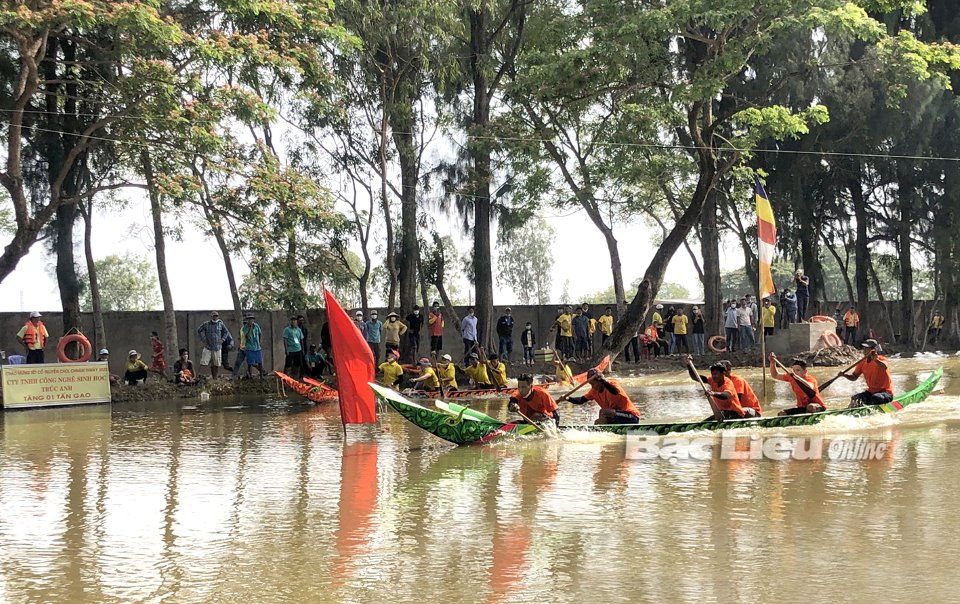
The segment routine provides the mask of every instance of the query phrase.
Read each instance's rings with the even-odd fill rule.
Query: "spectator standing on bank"
[[[443,331],[445,324],[444,318],[439,301],[434,301],[428,319],[428,329],[431,341],[430,346],[431,355],[439,355],[443,347]]]
[[[674,347],[674,352],[679,353],[682,347],[684,354],[689,354],[689,348],[687,340],[687,335],[689,327],[689,318],[684,312],[683,306],[672,317],[673,330],[675,346]]]
[[[727,352],[734,352],[738,349],[739,329],[736,305],[731,301],[728,306],[724,316],[724,322],[726,345]]]
[[[521,344],[523,348],[524,360],[524,364],[530,366],[534,365],[534,351],[536,344],[536,336],[531,323],[527,322],[524,329],[521,334]]]
[[[499,357],[508,364],[510,364],[513,347],[513,330],[515,321],[513,316],[511,308],[506,308],[503,315],[500,316],[497,322],[496,329],[498,337],[498,347]]]
[[[777,308],[772,304],[770,298],[763,300],[763,307],[761,311],[761,326],[764,332],[764,336],[771,336],[774,334],[774,330],[776,323]]]
[[[297,318],[293,315],[289,321],[289,325],[285,327],[282,336],[285,351],[284,372],[291,374],[296,374],[297,379],[302,379],[305,364],[302,346],[303,337],[302,332],[297,323]]]
[[[854,345],[856,341],[856,337],[860,322],[860,318],[855,305],[851,304],[848,310],[843,317],[843,323],[845,330],[844,339],[844,343],[850,345]]]
[[[612,330],[614,319],[611,307],[606,307],[603,315],[598,319],[599,329],[601,336],[601,345],[603,345],[612,333]]]
[[[705,355],[705,321],[701,311],[697,305],[692,308],[691,325],[691,332],[694,355]]]
[[[21,328],[16,336],[19,342],[23,345],[26,350],[26,364],[41,364],[45,362],[44,355],[44,348],[49,335],[47,329],[41,319],[42,316],[38,311],[30,312],[29,319]]]
[[[787,325],[799,322],[798,313],[798,300],[796,294],[788,288],[784,290],[784,297],[782,307]]]
[[[397,352],[397,356],[399,357],[401,339],[408,330],[407,326],[399,319],[399,315],[394,312],[390,312],[387,316],[387,321],[383,324],[382,331],[385,349],[388,352],[392,350]]]
[[[663,318],[664,325],[663,329],[664,333],[664,338],[667,342],[668,348],[668,354],[672,354],[676,352],[676,344],[673,318],[676,314],[676,310],[673,306],[669,306]]]
[[[804,269],[798,269],[795,274],[794,278],[796,290],[796,295],[798,306],[798,322],[805,322],[809,303],[810,293],[809,287],[810,283],[810,278],[804,274]]]
[[[149,371],[157,374],[159,381],[163,381],[165,377],[166,362],[164,354],[164,347],[157,331],[151,332],[152,359],[152,363]]]
[[[380,360],[381,346],[383,331],[383,322],[379,320],[377,311],[372,311],[369,318],[365,323],[364,333],[368,344],[374,357],[375,364],[379,364]]]
[[[229,331],[219,317],[219,312],[213,311],[209,320],[198,327],[197,332],[203,346],[200,362],[201,366],[210,366],[212,379],[216,379],[219,374],[219,370],[222,365],[222,350],[224,343],[230,335]]]
[[[241,332],[242,348],[244,353],[247,366],[247,375],[252,376],[251,367],[257,367],[260,379],[264,378],[265,372],[263,366],[263,357],[261,340],[262,330],[258,323],[256,323],[254,315],[249,314],[244,317],[244,324],[241,328]]]
[[[941,334],[945,322],[945,318],[939,310],[937,310],[933,314],[928,332],[928,336],[932,344],[936,344],[938,341]]]
[[[470,307],[466,315],[461,322],[461,335],[464,349],[463,350],[464,360],[477,347],[478,337],[478,320],[475,314],[474,308]]]
[[[756,343],[753,320],[753,315],[752,311],[746,302],[746,298],[741,298],[737,312],[737,322],[739,329],[739,340],[741,350],[745,350],[753,347]]]
[[[571,323],[574,335],[575,359],[585,359],[589,353],[589,332],[590,318],[583,313],[582,307],[577,307]]]
[[[407,358],[412,362],[419,358],[420,337],[424,322],[420,307],[414,304],[413,311],[406,316],[408,352]]]

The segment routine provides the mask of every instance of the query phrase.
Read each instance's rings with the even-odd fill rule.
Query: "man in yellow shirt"
[[[570,366],[563,361],[559,356],[554,358],[554,362],[556,367],[555,376],[558,383],[571,386],[574,385],[573,374]]]
[[[689,353],[688,343],[686,337],[688,329],[689,318],[686,315],[682,306],[679,311],[672,318],[675,347],[676,352],[680,352],[681,345],[685,354]]]
[[[551,330],[557,329],[559,333],[559,339],[558,346],[561,352],[567,357],[572,356],[574,352],[573,339],[573,314],[568,305],[557,318]]]
[[[773,306],[769,299],[764,299],[761,314],[761,325],[764,331],[764,336],[769,336],[773,335],[776,322],[777,307]]]
[[[659,339],[664,339],[665,333],[664,329],[665,325],[661,312],[664,308],[662,304],[656,304],[654,312],[651,319],[651,322],[657,330],[659,335]]]
[[[458,390],[458,385],[456,379],[456,367],[452,360],[451,354],[444,354],[438,364],[439,372],[439,378],[444,389],[453,390]]]
[[[379,365],[379,369],[382,374],[381,383],[388,387],[394,387],[399,384],[404,372],[403,367],[397,361],[399,353],[395,350],[390,350],[387,354],[387,360],[383,363]]]
[[[436,391],[440,390],[440,383],[436,373],[432,367],[430,359],[426,358],[421,358],[418,364],[421,370],[420,377],[411,380],[417,390]]]
[[[599,328],[601,335],[601,344],[604,344],[611,334],[614,320],[611,307],[606,307],[604,314],[598,319]]]
[[[507,372],[506,365],[500,359],[498,354],[494,353],[490,353],[487,362],[487,373],[493,386],[499,389],[507,386]]]
[[[463,370],[469,378],[471,383],[475,389],[486,389],[491,388],[491,382],[488,376],[487,365],[480,362],[479,357],[476,353],[471,353],[468,357],[468,364]]]

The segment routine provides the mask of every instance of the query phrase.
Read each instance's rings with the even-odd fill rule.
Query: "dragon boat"
[[[896,413],[908,406],[922,402],[933,392],[944,372],[939,367],[912,390],[897,396],[890,403],[851,408],[830,409],[815,413],[721,421],[716,420],[656,423],[561,426],[560,430],[582,430],[622,434],[633,432],[645,432],[663,435],[698,430],[712,431],[757,428],[780,428],[815,425],[832,416],[846,416],[859,417],[884,413]],[[436,401],[436,409],[429,408],[409,400],[395,391],[371,383],[377,397],[412,423],[435,436],[457,445],[483,444],[508,435],[521,436],[536,432],[540,428],[526,423],[504,422],[472,409],[449,402]]]

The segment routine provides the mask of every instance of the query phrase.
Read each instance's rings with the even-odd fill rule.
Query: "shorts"
[[[201,366],[206,366],[210,365],[218,367],[222,366],[221,359],[222,357],[221,350],[211,350],[204,348],[201,353],[201,358],[200,362]]]
[[[606,412],[608,416],[612,418],[616,424],[639,424],[639,417],[627,412],[611,409]]]
[[[45,362],[44,349],[32,349],[27,352],[25,364],[42,364]]]
[[[851,400],[851,406],[858,407],[868,405],[878,405],[892,402],[893,398],[892,393],[886,392],[871,393],[867,391],[853,396]]]
[[[263,361],[263,355],[262,350],[246,350],[245,353],[246,359],[246,363],[251,366],[262,365]]]
[[[804,414],[809,413],[806,406],[804,407],[795,407],[784,410],[783,413],[785,415],[791,415]],[[815,412],[820,412],[825,411],[825,408],[819,405],[813,405],[818,408]]]

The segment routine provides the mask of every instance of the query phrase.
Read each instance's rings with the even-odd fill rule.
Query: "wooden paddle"
[[[692,369],[693,373],[696,377],[697,381],[701,386],[716,420],[719,421],[723,421],[723,416],[722,412],[714,400],[699,374],[692,360],[688,360],[688,366]]]
[[[584,381],[584,382],[580,384],[565,394],[561,396],[557,401],[560,402],[568,400],[571,395],[578,391],[589,383],[588,381]]]
[[[846,376],[847,372],[853,369],[860,363],[862,359],[859,359],[854,363],[841,371],[836,376],[825,382],[818,388],[821,393],[828,387],[838,379]]]

